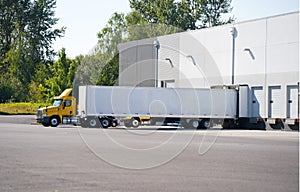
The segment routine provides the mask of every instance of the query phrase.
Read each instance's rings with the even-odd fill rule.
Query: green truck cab
[[[76,125],[77,124],[76,111],[76,100],[74,97],[70,96],[72,91],[71,87],[70,89],[66,89],[60,96],[54,97],[54,100],[52,106],[42,107],[44,108],[39,108],[37,111],[37,122],[43,124],[41,125],[48,126],[57,127],[60,123],[67,124],[72,124]]]

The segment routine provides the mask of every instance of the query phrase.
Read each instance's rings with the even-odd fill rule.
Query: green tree
[[[149,23],[157,23],[169,25],[175,24],[176,19],[175,17],[177,8],[174,0],[129,0],[130,4],[130,7],[139,12],[144,19]]]
[[[58,19],[54,17],[56,12],[54,12],[56,1],[54,0],[0,0],[0,75],[9,74],[10,81],[18,82],[18,86],[11,97],[17,100],[29,100],[27,92],[28,93],[29,86],[34,80],[35,75],[33,75],[37,66],[40,65],[47,65],[52,63],[55,54],[52,48],[52,44],[55,39],[62,36],[64,32],[64,28],[60,29],[55,29],[54,26],[57,23]]]
[[[80,65],[79,65],[77,70],[75,79],[75,83],[77,86],[82,85],[97,85],[98,80],[101,72],[101,69],[105,66],[106,62],[102,53],[95,53],[91,55],[86,55],[86,56],[80,59]]]
[[[144,19],[140,13],[136,11],[133,11],[128,14],[127,14],[125,18],[126,20],[126,29],[125,33],[127,34],[127,38],[124,39],[124,41],[130,41],[144,39],[154,37],[171,34],[179,32],[182,32],[183,30],[176,27],[164,24],[156,23],[149,23]]]
[[[0,79],[0,102],[3,103],[8,101],[12,99],[11,98],[13,94],[13,88],[9,81],[8,81],[6,77],[8,76],[1,76]]]
[[[6,58],[6,54],[11,48],[11,47],[14,43],[18,39],[19,35],[24,34],[24,29],[27,24],[25,17],[29,14],[30,6],[29,1],[20,0],[18,1],[0,0],[0,28],[1,26],[0,33],[1,40],[0,43],[0,61],[1,71],[7,74],[9,66],[9,63],[2,61]]]
[[[179,1],[173,0],[129,0],[131,8],[136,11],[140,13],[143,19],[144,19],[149,23],[166,24],[164,25],[173,26],[185,30],[191,29],[192,30],[200,28],[214,26],[234,21],[232,17],[227,20],[223,21],[221,17],[223,14],[231,12],[231,0],[183,0]]]
[[[97,51],[101,53],[108,53],[112,55],[113,56],[117,54],[118,52],[117,48],[118,44],[122,42],[122,36],[126,28],[125,18],[124,14],[114,13],[104,28],[98,34],[98,49]]]
[[[118,60],[119,62],[118,55],[118,46],[124,39],[123,35],[125,34],[127,28],[124,14],[114,13],[110,19],[105,27],[98,34],[98,53],[95,55],[98,59],[98,65],[93,65],[99,67],[95,70],[98,72],[97,76],[96,85],[113,85],[116,83],[118,76]]]
[[[48,65],[43,64],[45,63],[41,63],[36,66],[34,74],[32,79],[29,85],[28,86],[29,92],[29,96],[28,100],[34,102],[43,102],[47,101],[47,91],[45,87],[46,78],[47,80],[51,75],[51,73],[49,73],[50,70]]]
[[[97,85],[113,86],[118,84],[119,59],[119,54],[116,54],[101,70],[101,72],[97,82]]]
[[[180,28],[184,30],[186,30],[191,29],[189,30],[194,30],[198,28],[197,23],[200,20],[201,16],[199,10],[199,1],[195,0],[187,0],[183,1],[174,3],[176,4],[177,9],[175,12],[176,22],[173,24]]]
[[[232,11],[231,2],[233,0],[201,0],[200,3],[200,8],[202,23],[201,27],[209,27],[227,24],[230,23],[232,23],[234,21],[234,17],[229,17],[229,18],[224,20],[224,19],[221,18],[222,14],[230,13]]]
[[[64,48],[59,51],[58,55],[58,59],[49,69],[51,76],[47,79],[45,81],[45,91],[46,97],[49,101],[53,96],[56,96],[60,94],[67,88],[69,88],[73,86],[73,82],[75,75],[76,70],[79,64],[77,59],[71,59],[67,58],[67,56]]]

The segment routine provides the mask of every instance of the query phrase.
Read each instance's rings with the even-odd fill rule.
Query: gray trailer
[[[126,127],[137,127],[141,125],[177,125],[185,127],[200,128],[200,127],[209,128],[212,122],[222,122],[224,127],[233,127],[240,118],[248,119],[248,86],[236,86],[232,87],[222,86],[215,87],[211,89],[154,88],[148,87],[122,87],[116,86],[112,87],[96,86],[79,86],[79,111],[81,124],[85,127],[101,127],[105,128],[118,125],[119,119],[123,120]]]

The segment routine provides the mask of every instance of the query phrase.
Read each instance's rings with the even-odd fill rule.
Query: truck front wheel
[[[47,123],[43,123],[41,124],[45,127],[49,127],[51,125]]]
[[[53,117],[50,119],[50,123],[51,127],[57,127],[59,124],[59,118],[57,117]]]

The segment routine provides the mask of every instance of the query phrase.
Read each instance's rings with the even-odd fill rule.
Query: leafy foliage
[[[118,45],[123,41],[126,29],[127,28],[124,14],[114,13],[110,19],[105,27],[98,34],[98,45],[96,50],[97,54],[86,57],[91,61],[85,63],[85,66],[91,65],[93,60],[97,60],[97,64],[92,65],[94,70],[87,73],[91,75],[92,84],[103,85],[111,86],[117,84],[118,72],[118,66],[119,60],[118,49]],[[86,66],[86,70],[81,73],[85,73],[89,70]],[[87,62],[87,59],[83,60]],[[96,75],[95,73],[96,70]]]
[[[53,96],[58,95],[66,88],[79,85],[117,85],[119,58],[118,45],[123,42],[131,41],[164,35],[218,25],[232,22],[234,19],[232,17],[226,20],[222,20],[222,15],[231,11],[231,0],[129,0],[132,11],[127,15],[120,13],[114,13],[108,21],[106,26],[97,34],[98,38],[98,42],[93,54],[85,56],[79,56],[74,59],[68,59],[65,49],[60,50],[58,54],[58,59],[55,63],[53,58],[57,55],[52,48],[52,44],[55,39],[63,36],[65,28],[55,29],[54,27],[58,20],[55,16],[55,12],[56,0],[0,0],[0,102],[15,101],[21,101],[48,102]]]
[[[116,54],[102,69],[100,75],[98,79],[97,84],[98,85],[114,86],[118,84],[118,80],[119,62],[119,54]]]
[[[0,76],[6,76],[6,82],[1,81],[0,86],[5,87],[9,84],[13,91],[8,91],[4,92],[10,96],[0,101],[4,102],[8,100],[15,101],[25,101],[31,100],[28,94],[29,90],[33,87],[36,75],[34,75],[37,70],[42,64],[46,69],[52,62],[55,54],[52,48],[52,44],[55,39],[62,36],[64,32],[64,28],[60,29],[53,29],[53,26],[57,23],[58,19],[54,17],[55,0],[0,0]],[[1,95],[5,94],[1,90]],[[41,83],[40,82],[36,82],[35,84]]]
[[[13,88],[10,84],[5,78],[1,77],[0,80],[0,103],[2,103],[9,100],[13,94]]]
[[[219,25],[234,21],[232,17],[227,20],[222,21],[221,14],[228,13],[231,11],[231,0],[184,0],[180,1],[172,0],[129,0],[131,9],[132,8],[139,13],[143,19],[149,23],[163,24],[176,27],[185,31],[189,29],[193,30],[205,27],[209,27]]]
[[[143,19],[140,13],[136,11],[134,11],[130,13],[125,17],[126,21],[126,23],[127,29],[126,27],[127,38],[124,39],[124,41],[131,41],[144,39],[154,37],[171,34],[179,32],[182,32],[183,30],[176,27],[163,24],[148,23],[145,19]]]
[[[130,0],[130,7],[139,12],[144,19],[149,23],[157,23],[175,26],[177,6],[174,0]]]
[[[124,14],[114,13],[110,19],[109,20],[107,24],[98,34],[98,48],[100,53],[109,53],[113,55],[117,54],[118,50],[117,49],[118,44],[122,42],[122,37],[124,30],[126,27],[124,16]]]
[[[232,10],[231,4],[231,0],[204,0],[200,1],[200,10],[202,14],[202,23],[201,27],[209,27],[221,25],[229,23],[231,23],[235,20],[234,19],[233,17],[230,17],[226,20],[222,20],[221,18],[222,14],[230,13]]]
[[[50,65],[49,71],[51,75],[45,82],[46,86],[46,93],[48,96],[48,98],[51,98],[52,96],[56,96],[63,92],[64,90],[73,86],[73,78],[74,80],[76,70],[79,64],[78,60],[74,59],[75,60],[68,59],[64,47],[58,54],[58,61],[56,61],[51,67]]]
[[[17,115],[24,114],[29,114],[33,115],[36,114],[36,109],[40,107],[50,106],[49,105],[49,103],[29,103],[21,102],[19,103],[0,103],[0,114],[11,115],[19,114]]]

